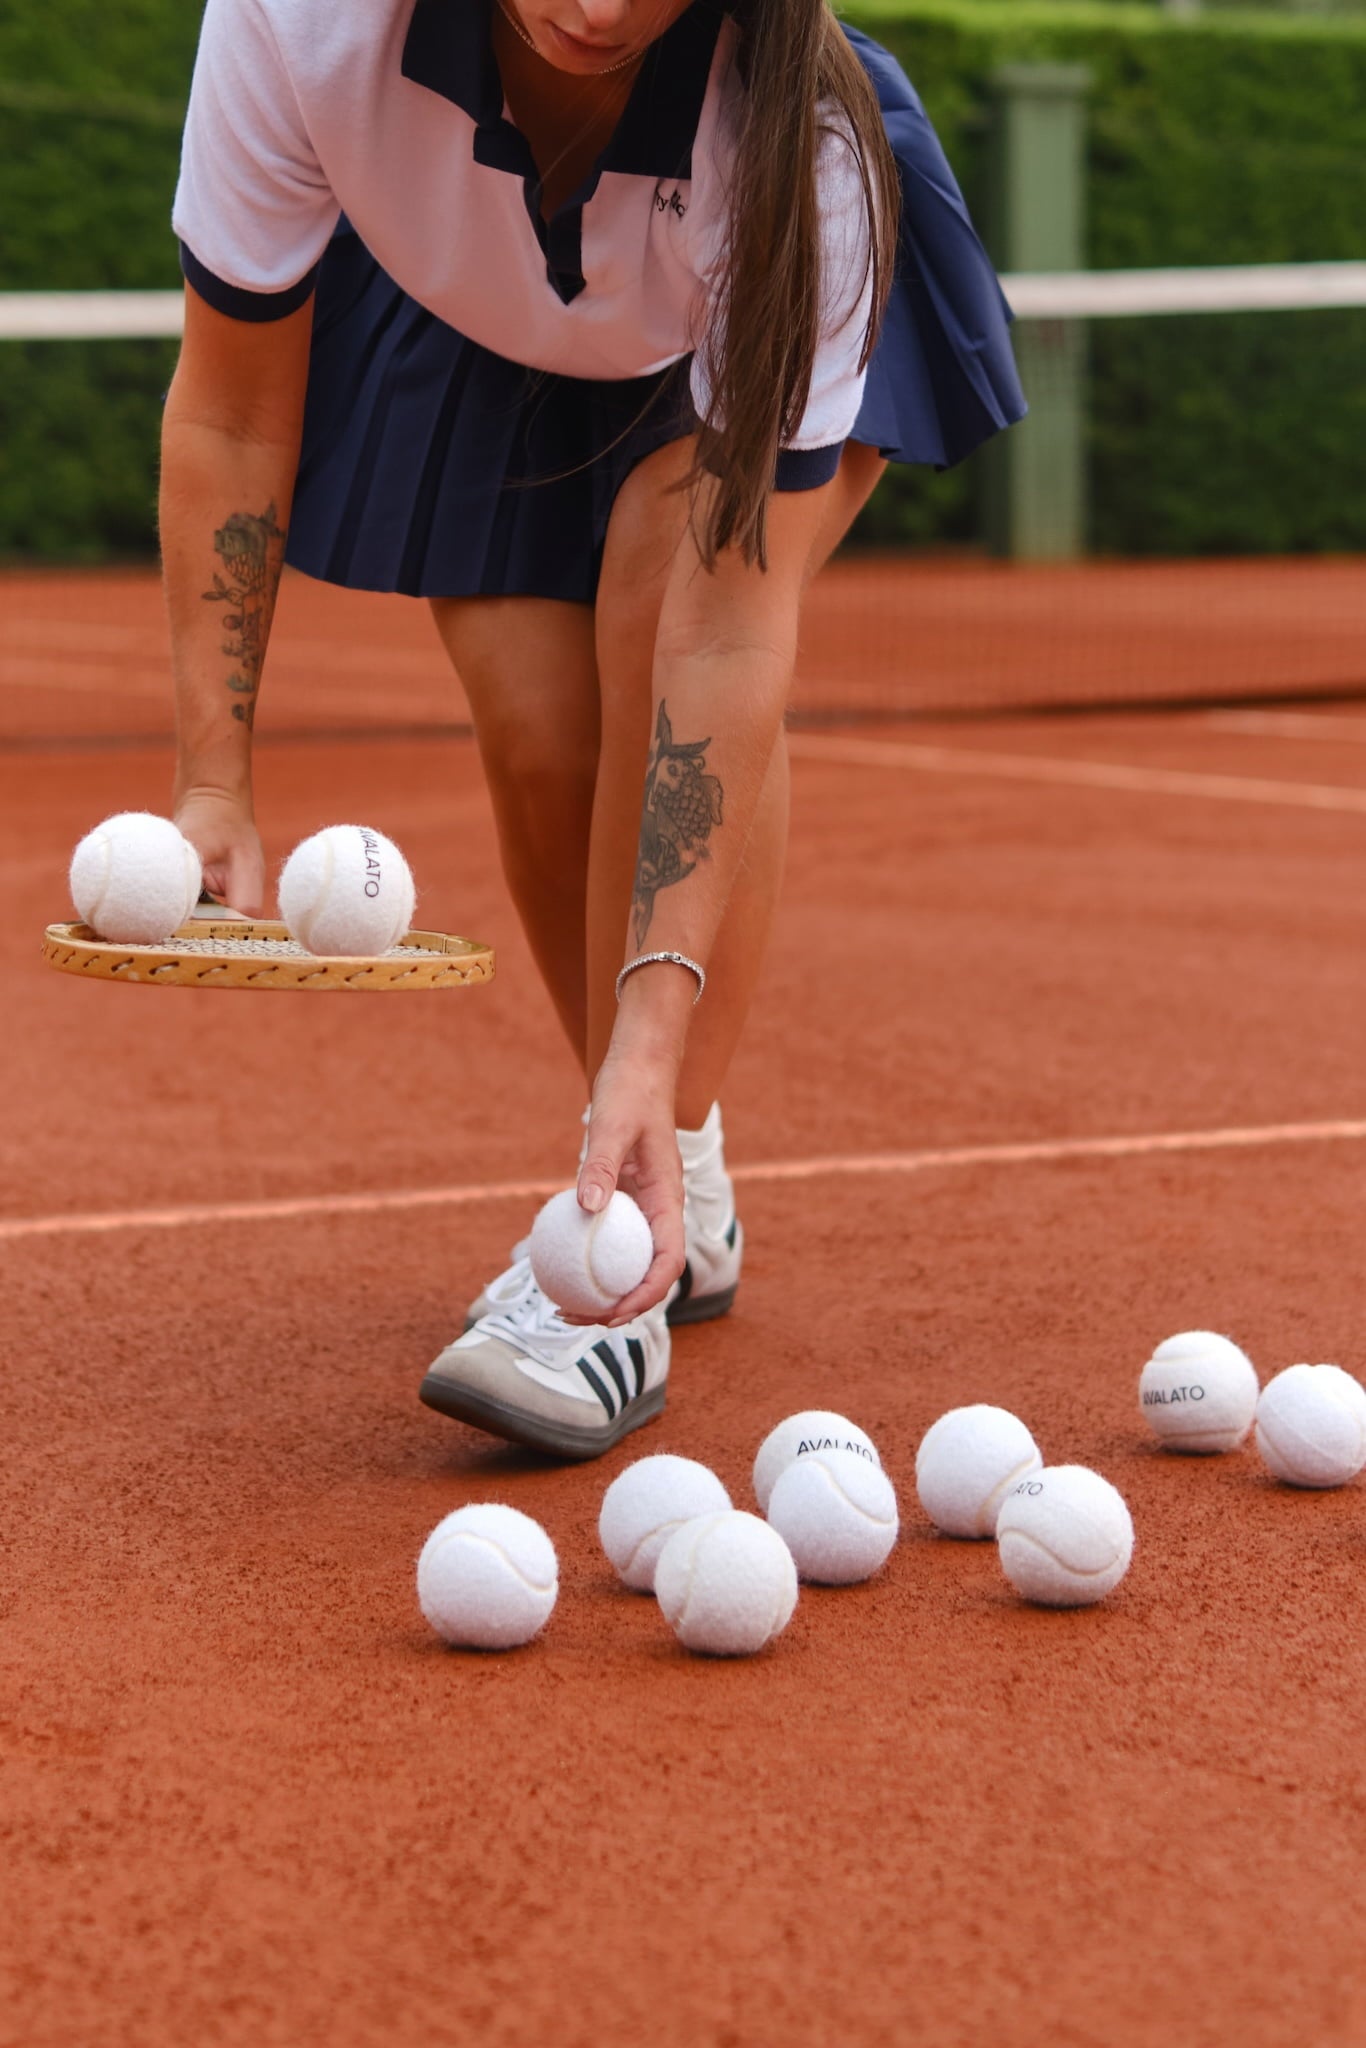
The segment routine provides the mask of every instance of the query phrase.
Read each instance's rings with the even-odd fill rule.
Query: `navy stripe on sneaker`
[[[643,1393],[645,1377],[644,1364],[644,1348],[638,1338],[631,1337],[626,1340],[626,1347],[634,1371],[636,1384],[635,1391],[637,1396]]]
[[[617,1411],[610,1392],[593,1368],[586,1357],[581,1357],[577,1362],[579,1370],[603,1406],[609,1419],[615,1419]]]
[[[615,1383],[623,1408],[629,1398],[624,1375],[609,1342],[605,1339],[596,1343],[593,1347],[594,1352],[604,1365]]]
[[[736,1241],[738,1226],[738,1214],[732,1217],[730,1224],[725,1233],[725,1242],[729,1248],[734,1249]]]

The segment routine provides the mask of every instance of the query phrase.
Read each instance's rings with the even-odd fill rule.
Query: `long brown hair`
[[[900,198],[897,172],[873,86],[825,0],[731,0],[727,8],[740,30],[738,61],[745,88],[721,289],[710,336],[701,340],[718,426],[703,423],[691,486],[709,474],[715,479],[697,544],[709,568],[722,548],[736,545],[746,560],[766,564],[765,509],[779,449],[801,422],[808,398],[822,310],[817,166],[822,134],[837,120],[852,142],[868,212],[872,302],[859,365],[866,363],[876,338],[895,263]]]

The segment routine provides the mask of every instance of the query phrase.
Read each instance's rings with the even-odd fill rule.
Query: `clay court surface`
[[[419,874],[422,920],[495,943],[493,988],[410,999],[216,996],[79,984],[39,962],[73,840],[105,813],[168,803],[164,629],[147,577],[0,581],[8,685],[0,702],[6,1110],[0,1144],[5,1554],[0,1592],[4,2048],[389,2048],[389,2044],[1143,2048],[1350,2048],[1366,2039],[1366,1481],[1317,1497],[1272,1485],[1252,1452],[1184,1462],[1150,1448],[1135,1379],[1154,1342],[1192,1325],[1227,1329],[1268,1373],[1302,1358],[1366,1369],[1361,1283],[1366,1171],[1366,708],[1238,705],[1234,676],[1271,644],[1321,642],[1307,689],[1361,685],[1361,567],[1329,563],[1299,631],[1246,571],[1170,621],[1151,585],[1115,655],[1159,694],[1132,635],[1226,650],[1225,709],[981,717],[991,691],[965,686],[970,718],[901,723],[856,635],[907,601],[862,569],[812,619],[794,748],[795,840],[783,918],[725,1111],[751,1256],[734,1315],[676,1336],[668,1415],[596,1467],[554,1468],[420,1408],[415,1385],[547,1190],[569,1178],[581,1093],[504,898],[466,713],[418,607],[289,585],[260,723],[259,809],[272,858],[320,823],[360,816],[400,839]],[[669,1448],[712,1463],[744,1506],[754,1448],[780,1415],[816,1404],[844,1410],[874,1434],[901,1495],[904,1537],[882,1577],[851,1591],[806,1590],[786,1636],[748,1663],[688,1658],[648,1599],[618,1590],[594,1538],[603,1485],[636,1454]],[[943,1408],[985,1398],[1021,1412],[1052,1462],[1093,1463],[1126,1493],[1138,1531],[1133,1571],[1102,1608],[1060,1615],[1020,1606],[987,1547],[938,1540],[914,1501],[914,1446]],[[412,1564],[428,1528],[462,1502],[492,1496],[543,1520],[561,1555],[561,1601],[541,1642],[502,1658],[445,1651],[416,1613]],[[953,576],[925,588],[924,663],[953,651]],[[962,570],[959,608],[1021,643],[1022,615]],[[838,659],[851,666],[847,725],[813,720]],[[1105,624],[1089,584],[1065,616]]]

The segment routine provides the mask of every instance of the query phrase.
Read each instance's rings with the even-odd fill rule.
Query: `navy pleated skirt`
[[[407,297],[345,224],[326,250],[318,282],[302,451],[286,552],[292,565],[327,582],[417,596],[532,595],[591,603],[596,590],[608,522],[618,487],[639,460],[695,428],[686,360],[652,376],[612,382],[571,378],[518,365],[470,341]],[[875,85],[901,179],[902,217],[897,272],[852,437],[899,462],[949,467],[1026,411],[1009,341],[1009,310],[933,129],[913,88],[891,55],[861,32],[844,29]]]

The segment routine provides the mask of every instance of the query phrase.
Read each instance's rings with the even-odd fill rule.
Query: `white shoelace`
[[[506,1297],[500,1292],[499,1307],[481,1319],[479,1328],[505,1338],[547,1363],[562,1349],[567,1339],[588,1333],[564,1321],[536,1282],[524,1250],[520,1246],[514,1249],[514,1258],[508,1276],[516,1275],[515,1291],[511,1285]]]

